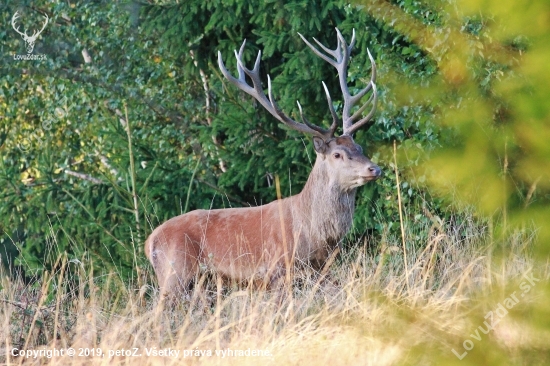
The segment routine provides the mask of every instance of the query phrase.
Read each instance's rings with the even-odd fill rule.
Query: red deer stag
[[[332,58],[322,53],[300,34],[301,38],[317,55],[337,69],[344,101],[342,115],[343,134],[337,137],[333,136],[341,120],[336,114],[327,86],[323,83],[333,121],[328,130],[311,123],[303,116],[301,107],[298,101],[302,123],[295,121],[283,113],[274,100],[268,75],[268,98],[262,89],[259,74],[261,50],[258,54],[253,70],[246,69],[242,57],[246,40],[236,54],[238,78],[233,77],[224,65],[220,51],[218,55],[219,67],[229,82],[255,98],[277,119],[291,128],[313,136],[313,143],[317,156],[314,166],[303,189],[299,194],[258,207],[252,207],[206,210],[197,210],[172,218],[156,228],[146,241],[145,252],[154,267],[162,295],[175,294],[177,290],[185,290],[195,276],[199,267],[208,268],[226,278],[238,280],[261,279],[271,285],[283,276],[293,263],[306,263],[319,266],[325,261],[351,227],[354,212],[356,188],[381,176],[381,169],[364,155],[361,146],[355,143],[352,136],[360,127],[371,127],[377,99],[375,63],[370,53],[371,79],[367,86],[355,95],[351,95],[347,85],[347,68],[355,41],[355,30],[348,46],[340,31],[336,29],[338,41],[335,51],[328,49],[314,38],[315,42]],[[372,89],[372,95],[362,106],[352,112],[353,106]],[[373,105],[367,116],[360,118],[368,105]],[[252,85],[247,84],[246,75],[252,80]]]

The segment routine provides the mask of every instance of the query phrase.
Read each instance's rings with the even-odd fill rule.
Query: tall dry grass
[[[241,284],[224,283],[212,274],[204,274],[186,300],[169,307],[158,306],[158,296],[152,275],[145,273],[133,284],[123,284],[115,274],[95,275],[89,262],[60,258],[55,272],[27,282],[2,275],[0,297],[0,361],[6,364],[199,364],[277,365],[294,364],[391,365],[412,364],[433,365],[446,364],[529,365],[550,363],[550,336],[543,327],[537,327],[538,318],[529,318],[529,313],[542,314],[550,297],[544,283],[549,278],[548,267],[536,264],[529,254],[535,233],[527,230],[510,233],[503,242],[496,243],[485,228],[477,224],[459,230],[451,224],[442,222],[430,228],[428,241],[422,249],[407,248],[407,274],[403,260],[402,238],[385,235],[374,253],[367,251],[368,243],[357,243],[354,250],[345,251],[321,274],[306,270],[297,272],[282,297],[280,291],[264,291]],[[478,332],[480,339],[472,338],[487,314],[515,292],[519,302],[486,334]],[[47,350],[74,348],[76,355],[72,357],[65,355],[48,358]],[[525,273],[538,280],[526,294],[520,288]],[[17,350],[43,351],[37,358],[16,356]],[[171,351],[167,356],[150,355],[155,350]],[[468,339],[466,346],[474,345],[465,355],[464,343]],[[91,350],[96,355],[78,356]],[[77,273],[68,279],[67,273]],[[412,238],[415,233],[404,232]]]

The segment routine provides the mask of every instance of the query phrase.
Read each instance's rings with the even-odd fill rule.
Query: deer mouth
[[[361,176],[360,178],[365,182],[372,181],[379,179],[383,174],[383,173],[380,168],[376,168],[376,170],[375,170],[368,175]]]
[[[361,179],[366,182],[371,181],[377,180],[380,176],[380,174],[376,175],[368,176],[362,176]]]

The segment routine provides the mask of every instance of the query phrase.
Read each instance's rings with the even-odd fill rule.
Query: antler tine
[[[354,120],[358,118],[363,112],[366,108],[368,104],[372,102],[372,101],[375,96],[376,95],[372,94],[371,95],[367,101],[350,117],[350,120]],[[369,89],[373,88],[372,87],[370,83],[369,84]],[[348,127],[348,130],[350,126],[351,128],[351,123]],[[373,84],[375,88],[375,86],[373,83],[372,86]]]
[[[39,33],[40,33],[44,30],[48,23],[49,19],[48,15],[46,14],[45,13],[44,17],[46,20],[42,28]]]
[[[355,29],[352,29],[352,39],[349,46],[348,47],[348,53],[351,54],[351,52],[354,46],[355,46],[356,40],[356,36]]]
[[[221,71],[224,76],[234,85],[238,86],[242,90],[248,93],[252,92],[244,89],[252,89],[248,84],[244,83],[245,74],[240,65],[237,65],[238,72],[239,76],[239,79],[235,78],[227,69],[224,64],[220,51],[218,51],[218,64]],[[246,42],[244,39],[240,54]],[[236,58],[239,58],[235,50]]]
[[[299,110],[301,118],[304,124],[310,128],[316,131],[325,138],[329,138],[333,137],[335,129],[332,129],[332,125],[329,130],[324,129],[309,122],[305,116],[303,114],[302,107],[298,100],[297,103]]]
[[[367,129],[371,127],[374,122],[371,120],[374,115],[376,111],[377,96],[377,92],[376,85],[372,83],[373,94],[365,104],[360,108],[361,113],[371,101],[373,106],[371,110],[367,116],[351,125],[349,128],[344,130],[344,134],[351,136],[361,127],[366,126]]]
[[[16,20],[21,16],[18,13],[18,11],[16,11],[12,18],[12,26],[17,33],[23,36],[26,36],[26,33],[23,33],[19,31],[19,27],[17,26],[16,28]]]
[[[330,94],[328,89],[326,85],[323,80],[322,84],[326,94],[327,100],[331,114],[333,119],[333,122],[329,129],[330,132],[332,136],[333,136],[340,122],[340,120],[334,108]]]
[[[347,69],[349,62],[352,46],[355,42],[354,33],[352,39],[352,44],[348,46],[343,36],[337,27],[336,27],[338,42],[339,61],[336,67],[339,78],[340,85],[344,101],[342,116],[344,135],[346,130],[349,126],[351,108],[356,102],[350,92],[347,83]]]
[[[327,53],[331,55],[337,59],[338,57],[338,53],[339,45],[340,45],[338,42],[338,47],[334,50],[332,50],[325,46],[319,41],[314,37],[313,38],[313,39],[317,44],[319,46]]]
[[[305,38],[302,34],[298,33],[298,34],[301,38],[316,55],[321,58],[328,63],[335,67],[337,67],[337,65],[336,61],[330,58],[322,53]],[[318,45],[326,52],[331,55],[337,58],[336,51],[339,49],[331,50],[329,49],[320,43],[317,39],[313,38]]]
[[[276,102],[275,98],[273,96],[270,76],[268,74],[268,92],[270,107],[266,108],[271,114],[277,118],[282,122],[302,132],[311,133],[305,126],[293,120],[289,117],[281,110]],[[263,95],[263,90],[262,93]]]
[[[377,93],[376,82],[377,71],[375,62],[369,50],[367,49],[368,56],[371,63],[371,79],[366,87],[350,99],[352,105],[358,102],[366,93],[372,89],[372,95],[352,116],[347,119],[344,119],[344,134],[351,135],[364,125],[369,129],[373,122],[367,123],[373,116],[376,110],[376,105],[378,97]],[[363,112],[369,103],[372,103],[373,107],[367,116],[354,123],[354,122]]]
[[[375,86],[376,78],[376,66],[373,58],[369,50],[367,48],[368,55],[371,62],[371,79],[366,87],[354,96],[353,96],[351,100],[353,105],[363,97],[363,96]],[[350,117],[348,122],[355,120],[364,110],[367,104],[371,101],[374,96],[374,92],[367,102],[358,110]],[[346,127],[350,128],[351,124]]]
[[[351,52],[352,48],[347,45],[347,43],[338,28],[335,28],[337,33],[337,49],[335,50],[338,56],[337,60],[339,64],[343,64],[346,68],[349,61],[349,56]]]
[[[278,106],[273,95],[271,85],[271,80],[268,74],[268,98],[262,88],[259,73],[261,57],[261,51],[259,51],[253,69],[251,70],[245,67],[242,58],[246,41],[246,39],[241,46],[239,52],[235,51],[235,55],[237,62],[237,67],[239,76],[238,79],[232,76],[225,66],[220,52],[218,50],[218,61],[219,67],[222,73],[232,84],[253,97],[271,114],[280,121],[292,128],[301,132],[316,135],[326,140],[334,135],[329,134],[330,130],[326,130],[318,126],[312,124],[303,117],[301,107],[298,103],[302,119],[304,123],[300,123],[295,121],[286,115]],[[246,76],[250,78],[252,82],[252,86],[247,83]]]
[[[270,112],[282,122],[286,124],[290,127],[301,132],[315,135],[321,137],[326,140],[334,136],[333,134],[329,134],[329,131],[325,129],[310,123],[303,115],[302,109],[298,100],[297,102],[300,113],[301,118],[304,123],[299,123],[293,120],[284,114],[284,112],[280,109],[273,96],[271,85],[271,80],[268,74],[268,93],[270,102],[276,115],[268,109]]]
[[[234,51],[235,55],[237,61],[241,59],[244,52],[244,50],[246,43],[246,39],[244,39],[242,44],[240,48],[238,54],[235,49]],[[240,81],[244,82],[245,78],[245,74],[243,68],[237,62],[237,69]],[[220,57],[220,53],[218,56]]]
[[[316,43],[328,54],[335,58],[335,60],[322,53],[300,34],[302,39],[312,50],[315,54],[336,68],[338,75],[344,103],[342,113],[343,135],[351,135],[359,128],[363,126],[371,126],[367,123],[372,117],[376,109],[377,96],[377,92],[375,84],[376,78],[376,68],[374,60],[370,53],[367,49],[372,68],[371,75],[371,79],[367,86],[355,95],[351,95],[347,83],[347,70],[351,52],[356,42],[356,35],[353,28],[351,41],[349,46],[338,28],[336,28],[337,36],[337,49],[331,50],[320,43],[317,39],[313,38]],[[357,111],[350,116],[353,106],[372,89],[373,94],[366,103],[361,106]],[[354,120],[360,117],[370,102],[374,106],[367,116],[354,124]],[[334,115],[332,103],[325,85],[325,89],[333,117],[333,121],[337,120]]]
[[[36,37],[40,34],[42,33],[42,32],[45,28],[46,27],[49,20],[49,18],[46,13],[44,16],[46,20],[43,26],[40,30],[41,31],[35,31],[31,37],[32,39],[32,37]]]

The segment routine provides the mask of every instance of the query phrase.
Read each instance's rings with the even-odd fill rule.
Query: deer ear
[[[324,154],[326,151],[328,146],[325,141],[322,138],[315,136],[314,135],[313,140],[314,147],[317,153],[319,153]]]

